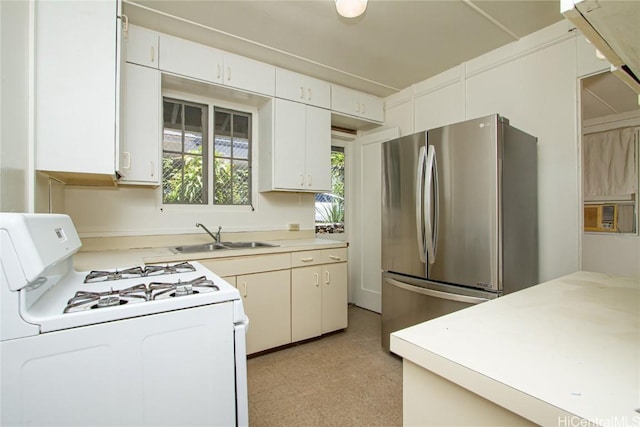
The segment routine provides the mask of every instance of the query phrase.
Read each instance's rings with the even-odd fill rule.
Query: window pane
[[[164,126],[167,127],[181,129],[182,127],[182,105],[171,101],[164,100],[163,104],[163,108]]]
[[[215,151],[215,156],[220,157],[227,157],[227,158],[231,157],[231,141],[230,137],[226,136],[218,135],[216,134],[214,143],[215,145],[214,149]]]
[[[184,151],[190,153],[202,153],[202,134],[197,132],[185,132],[184,139]]]
[[[165,127],[163,131],[163,150],[167,151],[180,152],[182,151],[182,133],[180,129],[171,128]]]
[[[341,147],[332,147],[331,158],[331,166],[332,188],[331,193],[326,193],[316,194],[315,201],[315,209],[316,233],[344,233],[344,186],[345,166],[344,149]]]
[[[233,158],[245,159],[249,159],[249,143],[248,139],[244,139],[234,138],[233,147]]]
[[[232,164],[233,166],[232,172],[233,186],[233,204],[249,204],[249,185],[250,181],[249,176],[249,162],[242,160],[234,160]]]
[[[193,131],[202,131],[203,115],[203,111],[201,107],[189,105],[185,105],[185,129]]]
[[[163,155],[163,203],[180,203],[181,199],[182,179],[182,169],[183,163],[181,154],[165,153]]]
[[[234,137],[239,138],[248,139],[249,133],[249,117],[242,115],[235,115],[233,121],[233,131]]]
[[[184,155],[184,165],[183,192],[182,203],[193,204],[201,204],[206,203],[203,181],[203,157],[195,155]]]
[[[215,123],[215,134],[218,135],[231,136],[231,124],[232,114],[222,111],[216,110],[214,119]]]
[[[228,205],[233,204],[231,172],[231,160],[218,158],[215,161],[214,179],[215,178],[214,204]]]

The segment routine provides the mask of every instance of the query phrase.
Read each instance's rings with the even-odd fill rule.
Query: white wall
[[[0,65],[1,75],[0,92],[2,96],[0,102],[0,127],[1,131],[0,148],[0,212],[27,212],[29,208],[29,187],[30,181],[29,154],[29,79],[30,35],[29,29],[30,9],[30,1],[0,1]]]
[[[174,206],[161,205],[160,189],[137,188],[67,187],[65,204],[67,213],[71,216],[77,229],[82,237],[144,235],[203,232],[194,226],[197,221],[211,229],[221,225],[226,232],[245,231],[285,230],[288,223],[299,223],[301,230],[309,230],[314,228],[314,195],[301,193],[258,193],[254,212],[250,207]]]
[[[580,269],[580,187],[578,155],[577,94],[577,47],[576,34],[568,32],[568,23],[560,22],[515,42],[453,68],[413,86],[414,129],[409,129],[397,120],[397,114],[388,105],[386,126],[401,126],[402,135],[488,114],[498,113],[508,118],[512,125],[538,137],[538,189],[540,232],[540,281],[548,280]],[[408,110],[404,103],[399,107]]]

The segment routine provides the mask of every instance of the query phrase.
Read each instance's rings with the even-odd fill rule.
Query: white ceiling
[[[582,92],[581,96],[582,110],[582,120],[587,121],[608,116],[640,111],[639,96],[628,86],[621,80],[610,72],[607,72],[588,77],[582,80]]]
[[[333,0],[282,1],[124,0],[123,10],[132,23],[196,41],[299,72],[384,97],[563,19],[558,0],[501,0],[497,1],[457,0],[434,1],[370,0],[365,14],[355,19],[342,18],[336,12]]]
[[[561,20],[559,0],[412,0],[370,0],[365,14],[355,19],[343,18],[337,14],[333,0],[277,1],[219,0],[124,0],[123,11],[132,23],[202,43],[359,90],[385,97],[457,65]],[[584,79],[582,99],[584,120],[638,109],[637,97],[620,81],[609,73]]]

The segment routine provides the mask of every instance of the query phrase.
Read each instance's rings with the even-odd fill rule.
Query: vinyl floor
[[[349,327],[344,331],[280,350],[250,358],[248,364],[249,419],[251,427],[289,426],[402,426],[402,363],[400,359],[385,352],[380,345],[380,315],[355,306],[349,306]]]

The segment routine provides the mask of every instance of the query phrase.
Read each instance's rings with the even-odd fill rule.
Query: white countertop
[[[315,239],[301,239],[266,241],[279,246],[274,247],[264,247],[248,249],[229,249],[206,252],[179,254],[174,254],[166,247],[154,247],[134,249],[126,249],[81,251],[75,254],[73,258],[75,270],[84,271],[102,269],[125,268],[154,263],[169,263],[191,260],[195,260],[261,255],[266,254],[308,250],[327,249],[346,246],[346,242],[317,238]]]
[[[600,425],[640,425],[640,373],[640,283],[638,279],[615,277],[594,273],[578,272],[393,333],[391,337],[391,351],[540,425],[559,425],[559,414],[579,417]],[[581,425],[570,419],[565,425]]]

